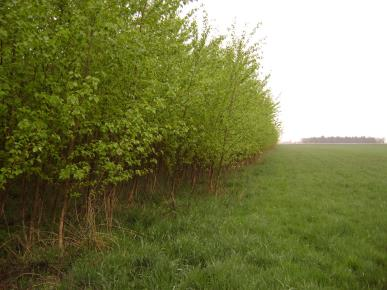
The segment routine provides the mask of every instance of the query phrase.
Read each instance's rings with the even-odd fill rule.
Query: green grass
[[[218,197],[205,195],[181,196],[178,200],[177,212],[173,213],[163,206],[149,205],[121,214],[119,219],[124,228],[115,232],[114,245],[110,250],[85,254],[76,260],[62,280],[62,289],[383,289],[387,289],[387,146],[379,145],[281,145],[266,155],[261,163],[249,167],[228,177],[224,187],[228,193]]]

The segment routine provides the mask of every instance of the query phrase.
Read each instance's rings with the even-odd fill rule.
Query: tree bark
[[[34,240],[35,224],[35,220],[36,220],[39,203],[39,197],[40,183],[38,179],[37,179],[32,208],[32,212],[31,214],[29,228],[27,242],[27,249],[30,249],[32,245]]]
[[[7,193],[5,189],[1,190],[0,191],[0,217],[4,215],[5,213],[5,206]]]
[[[115,185],[113,188],[108,191],[107,192],[105,196],[105,216],[107,228],[108,232],[112,230],[113,219],[114,201],[114,200],[116,189]]]
[[[128,205],[131,206],[133,202],[134,196],[137,190],[138,184],[138,178],[136,177],[134,177],[133,184],[131,189],[128,193]]]
[[[95,209],[94,205],[95,193],[93,188],[88,194],[87,199],[86,221],[88,227],[89,237],[91,241],[95,241],[96,232],[95,215]]]
[[[66,188],[60,216],[58,234],[58,246],[61,252],[63,253],[64,251],[64,230],[66,211],[67,213],[68,200],[69,196],[67,188]]]

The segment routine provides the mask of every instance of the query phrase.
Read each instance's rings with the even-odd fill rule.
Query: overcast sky
[[[297,140],[303,137],[318,136],[362,136],[387,137],[387,1],[383,0],[220,0],[199,0],[205,7],[212,25],[222,32],[235,21],[239,27],[262,23],[258,38],[265,36],[265,45],[263,49],[263,71],[271,74],[270,84],[274,97],[278,98],[281,110],[280,119],[283,125],[282,141]]]

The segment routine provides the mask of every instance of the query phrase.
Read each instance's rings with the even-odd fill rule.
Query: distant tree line
[[[316,137],[304,138],[300,141],[303,143],[309,144],[314,143],[331,143],[335,144],[339,143],[348,144],[384,144],[385,141],[384,138],[365,137],[366,136],[356,137],[338,137],[340,136],[332,137],[328,137],[322,136],[320,137]]]
[[[114,1],[92,0],[56,0],[36,1],[2,0],[0,7],[0,160],[0,215],[22,231],[17,241],[27,249],[42,235],[41,226],[45,227],[45,232],[57,232],[58,245],[63,250],[66,236],[65,225],[76,223],[85,236],[94,236],[100,223],[112,228],[114,207],[125,199],[128,205],[137,197],[143,197],[161,190],[163,183],[168,190],[164,191],[173,204],[176,189],[183,180],[189,181],[193,188],[200,178],[207,181],[209,190],[216,192],[221,174],[226,170],[256,159],[267,149],[276,144],[278,139],[277,106],[266,86],[267,79],[260,76],[260,57],[259,45],[251,42],[248,34],[211,37],[213,31],[206,21],[199,26],[192,13],[182,15],[183,8],[191,1],[183,0],[120,0]]]

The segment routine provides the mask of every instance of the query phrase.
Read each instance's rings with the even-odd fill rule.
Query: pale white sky
[[[260,22],[262,23],[258,38],[265,37],[265,45],[263,49],[263,72],[272,74],[269,84],[274,96],[278,98],[281,110],[280,117],[283,127],[282,141],[297,140],[303,137],[316,136],[362,136],[387,137],[387,1],[382,0],[221,0],[198,0],[203,4],[209,16],[210,22],[221,33],[236,20],[237,26],[242,27],[246,24],[251,27]]]

